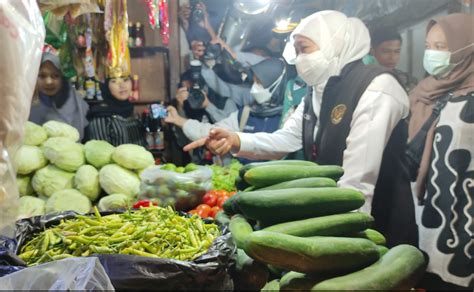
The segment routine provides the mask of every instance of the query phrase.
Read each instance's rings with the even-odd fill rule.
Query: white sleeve
[[[284,125],[283,128],[273,133],[256,133],[252,134],[248,133],[238,133],[241,144],[240,151],[236,155],[240,157],[244,157],[250,159],[280,159],[287,154],[298,150],[302,148],[302,125],[304,106],[304,101],[302,101],[297,108]]]
[[[373,195],[379,172],[385,147],[391,135],[393,130],[401,119],[407,117],[409,110],[409,103],[407,94],[395,79],[390,74],[383,74],[375,78],[361,97],[353,115],[350,132],[346,140],[347,147],[343,154],[343,162],[344,174],[338,182],[338,186],[343,187],[355,188],[363,192],[366,198],[362,211],[370,213]]]
[[[238,111],[234,111],[230,116],[223,120],[215,124],[205,123],[200,122],[192,119],[188,119],[183,126],[183,132],[188,139],[194,141],[207,136],[212,128],[219,127],[233,131],[238,131],[238,120],[237,122],[238,115]]]

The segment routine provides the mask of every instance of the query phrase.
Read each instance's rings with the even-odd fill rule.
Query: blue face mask
[[[437,77],[443,76],[449,73],[457,65],[450,63],[451,56],[451,52],[447,51],[429,50],[425,50],[423,62],[424,67],[426,71],[431,75]]]

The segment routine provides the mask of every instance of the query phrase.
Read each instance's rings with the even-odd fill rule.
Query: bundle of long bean
[[[103,216],[95,208],[95,217],[78,216],[74,219],[62,220],[59,225],[45,230],[24,244],[19,255],[29,266],[70,257],[81,256],[88,256],[92,254],[128,254],[159,258],[167,258],[181,260],[193,260],[207,251],[214,239],[221,234],[216,224],[206,224],[197,216],[186,218],[179,215],[171,208],[151,207],[119,214]]]

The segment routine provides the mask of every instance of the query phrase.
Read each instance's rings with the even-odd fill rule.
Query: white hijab
[[[290,40],[287,44],[283,53],[284,57],[289,64],[294,64],[296,57],[296,53],[294,47],[294,39],[295,35],[300,35],[309,38],[319,46],[321,51],[330,63],[328,78],[339,75],[344,66],[367,55],[370,49],[370,37],[368,29],[362,21],[357,18],[349,18],[343,13],[336,11],[327,10],[315,13],[303,19],[290,36]],[[316,94],[322,94],[327,81],[327,79],[315,86]]]

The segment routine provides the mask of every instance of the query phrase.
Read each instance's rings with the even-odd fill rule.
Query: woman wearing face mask
[[[126,76],[113,78],[107,78],[101,90],[104,101],[101,103],[92,107],[87,116],[89,120],[89,125],[86,130],[86,136],[87,140],[104,140],[115,146],[123,144],[135,144],[145,146],[144,133],[143,127],[139,120],[133,117],[134,109],[133,104],[128,100],[132,93],[132,84],[130,76]]]
[[[89,108],[88,104],[77,94],[74,88],[63,75],[61,71],[60,60],[57,51],[52,47],[47,45],[43,54],[40,68],[38,76],[37,87],[38,96],[33,99],[30,113],[29,120],[37,124],[41,125],[47,121],[54,120],[66,123],[76,128],[80,134],[80,139],[84,138],[84,129],[87,125],[86,115]]]
[[[416,179],[416,194],[422,206],[420,223],[420,248],[428,254],[429,258],[428,272],[425,283],[420,287],[451,290],[458,288],[473,288],[472,260],[473,250],[473,225],[472,220],[474,213],[473,197],[474,193],[474,74],[474,16],[462,14],[452,14],[430,21],[427,28],[426,47],[423,63],[425,70],[431,75],[420,82],[418,86],[410,93],[411,115],[409,126],[409,141],[421,140],[422,156]],[[433,121],[432,116],[434,107],[441,111]],[[410,148],[414,143],[409,143]]]
[[[212,128],[217,127],[221,127],[233,131],[239,131],[247,133],[265,132],[272,133],[278,129],[282,111],[283,95],[285,89],[286,79],[286,69],[284,61],[274,58],[265,60],[251,67],[254,81],[250,93],[255,101],[252,105],[243,107],[239,110],[234,112],[228,117],[215,124],[203,123],[196,120],[188,119],[179,116],[174,107],[168,107],[168,116],[165,120],[165,122],[174,124],[182,128],[184,133],[188,139],[194,141],[207,136]],[[247,160],[241,160],[245,163]]]
[[[300,23],[290,37],[295,47],[284,51],[286,60],[295,63],[298,74],[311,88],[310,92],[285,124],[283,128],[271,134],[263,133],[252,134],[231,132],[221,129],[213,129],[209,136],[185,146],[185,151],[205,144],[216,153],[221,155],[232,150],[236,155],[252,159],[280,159],[286,154],[303,148],[306,159],[325,165],[341,165],[345,171],[338,183],[339,186],[357,189],[365,193],[366,201],[362,210],[371,213],[375,219],[375,227],[385,235],[389,246],[404,243],[417,244],[417,235],[413,202],[407,173],[404,166],[405,160],[406,124],[403,119],[408,116],[409,108],[408,98],[404,90],[392,73],[382,67],[363,65],[361,59],[370,51],[370,39],[368,29],[359,19],[349,18],[337,11],[322,11],[309,16]]]

